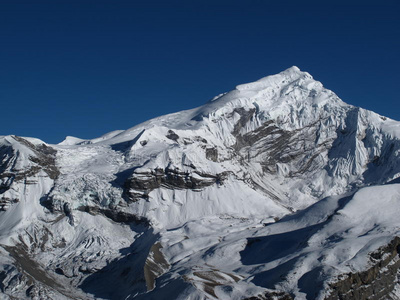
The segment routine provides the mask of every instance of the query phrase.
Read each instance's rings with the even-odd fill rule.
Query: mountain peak
[[[307,72],[302,70],[296,66],[293,66],[283,71],[276,75],[281,75],[292,78],[302,78],[313,79],[313,77]]]
[[[328,104],[322,111],[327,109],[329,114],[338,107],[347,106],[331,91],[326,89],[308,73],[300,70],[297,66],[293,66],[279,73],[264,77],[256,81],[239,85],[233,90],[219,95],[200,107],[155,118],[144,123],[137,125],[117,136],[118,141],[130,139],[132,132],[138,133],[145,129],[155,126],[169,127],[176,129],[193,129],[198,126],[204,125],[203,120],[207,119],[212,122],[224,121],[225,117],[231,115],[236,111],[244,109],[246,111],[256,109],[260,122],[279,119],[283,127],[295,129],[314,122],[318,115],[321,107]],[[100,138],[91,141],[95,143],[110,138],[114,142],[114,135],[106,135],[107,138]]]
[[[282,72],[298,73],[302,73],[302,71],[297,66],[293,66],[289,68]]]
[[[301,71],[297,66],[293,66],[277,74],[264,77],[256,81],[248,83],[238,85],[235,89],[241,91],[248,90],[252,90],[259,91],[266,88],[271,87],[281,87],[301,79],[314,81],[312,76],[309,73]]]
[[[400,241],[400,221],[397,213],[400,208],[400,172],[400,123],[346,104],[307,73],[294,66],[281,72],[238,87],[197,108],[158,117],[124,131],[117,130],[92,140],[84,140],[69,136],[60,145],[48,145],[37,139],[7,136],[0,139],[0,282],[2,293],[13,299],[41,298],[66,299],[264,299],[268,298],[325,299],[378,299],[372,293],[377,290],[382,297],[400,299],[398,252]]]

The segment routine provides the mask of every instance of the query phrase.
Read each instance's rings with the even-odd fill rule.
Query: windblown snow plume
[[[399,271],[400,265],[400,159],[400,123],[377,114],[345,103],[309,74],[293,67],[278,74],[238,86],[232,91],[219,95],[201,107],[155,118],[125,131],[115,131],[91,140],[68,137],[59,145],[49,145],[37,139],[13,136],[0,136],[0,290],[4,299],[385,299],[400,299]]]

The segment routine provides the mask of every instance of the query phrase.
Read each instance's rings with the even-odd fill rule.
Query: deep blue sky
[[[12,134],[38,137],[49,143],[60,143],[67,134],[83,138],[93,138],[117,129],[126,129],[155,116],[195,107],[201,105],[217,94],[233,89],[237,84],[253,81],[295,65],[308,72],[348,103],[366,108],[400,121],[399,87],[400,82],[400,1],[341,1],[279,1],[257,0],[229,1],[187,0],[183,1],[55,0],[41,1],[0,0],[0,135]]]

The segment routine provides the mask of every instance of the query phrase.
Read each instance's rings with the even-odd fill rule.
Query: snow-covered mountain
[[[400,299],[399,273],[400,229],[400,186],[397,179],[400,175],[400,123],[367,110],[346,104],[309,74],[293,67],[278,74],[238,86],[232,91],[219,95],[201,107],[156,118],[124,131],[115,131],[90,141],[69,136],[59,145],[49,145],[37,139],[8,136],[0,136],[0,289],[5,299],[328,299]]]

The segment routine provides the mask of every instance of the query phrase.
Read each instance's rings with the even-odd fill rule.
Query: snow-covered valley
[[[124,131],[119,130],[91,140],[68,137],[59,145],[51,145],[37,139],[13,136],[0,136],[0,288],[3,299],[353,299],[400,299],[399,271],[400,233],[400,123],[364,109],[347,104],[307,73],[293,67],[278,74],[238,86],[232,91],[220,95],[200,107],[156,118]]]

